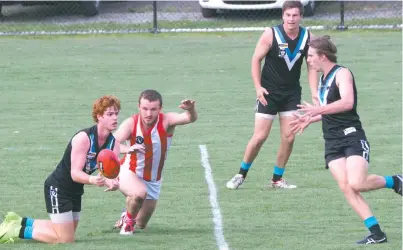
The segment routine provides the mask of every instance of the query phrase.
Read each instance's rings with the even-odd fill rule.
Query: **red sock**
[[[132,220],[132,215],[127,211],[126,210],[126,215],[128,219]]]

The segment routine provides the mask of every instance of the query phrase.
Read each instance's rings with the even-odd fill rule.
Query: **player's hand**
[[[135,144],[131,146],[130,145],[128,152],[129,154],[136,153],[145,153],[145,148],[144,144]]]
[[[104,186],[105,182],[105,177],[103,177],[100,173],[96,176],[90,176],[89,181],[90,183],[99,187],[100,187]]]
[[[300,104],[296,106],[300,109],[298,111],[308,115],[312,117],[319,115],[322,109],[322,107],[320,106],[315,106],[311,104],[306,102],[307,101],[303,101],[304,103],[305,104]]]
[[[105,182],[105,186],[108,188],[103,191],[107,192],[110,191],[114,191],[118,189],[119,189],[119,182],[115,179],[106,179]]]
[[[317,95],[313,95],[312,98],[312,102],[314,106],[320,106],[319,97],[318,99]]]
[[[265,95],[269,95],[269,93],[265,88],[261,87],[260,87],[256,89],[256,94],[258,99],[261,104],[265,106],[267,105],[267,101],[266,100]]]
[[[297,113],[293,113],[293,115],[295,119],[291,123],[290,121],[291,131],[294,135],[295,134],[301,135],[305,129],[305,128],[309,126],[311,121],[311,116],[307,114],[301,115],[300,114],[296,112]]]
[[[186,110],[189,110],[194,109],[195,103],[195,102],[196,101],[192,100],[186,99],[188,100],[182,100],[180,106],[179,104],[179,108]]]

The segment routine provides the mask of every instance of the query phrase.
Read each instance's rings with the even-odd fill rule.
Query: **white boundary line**
[[[146,33],[150,33],[154,30],[150,29],[124,29],[110,30],[95,29],[91,30],[85,30],[63,31],[32,31],[10,32],[0,32],[0,36],[24,36],[57,35],[80,35],[103,34],[125,34]],[[167,29],[161,28],[156,31],[156,33],[194,33],[227,32],[245,32],[260,31],[264,31],[268,27],[231,27],[227,28],[179,28]],[[355,29],[379,29],[383,30],[392,29],[403,29],[403,24],[387,24],[385,25],[346,25],[348,30]],[[306,28],[313,30],[337,30],[339,26],[309,26]]]
[[[217,198],[217,193],[216,186],[213,179],[212,170],[209,161],[209,157],[206,145],[199,145],[201,156],[201,164],[205,171],[205,178],[208,185],[209,192],[209,196],[210,204],[212,208],[213,219],[214,225],[214,232],[217,245],[220,250],[228,250],[229,246],[224,237],[222,223],[222,218]]]

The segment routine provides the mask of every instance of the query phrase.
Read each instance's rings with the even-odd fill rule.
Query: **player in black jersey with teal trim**
[[[118,116],[120,109],[120,102],[116,97],[110,96],[105,96],[96,100],[93,106],[92,116],[97,125],[81,130],[74,135],[68,145],[61,160],[54,171],[49,175],[44,184],[45,199],[47,211],[51,220],[39,220],[26,217],[22,218],[13,212],[9,212],[0,227],[0,242],[10,243],[19,238],[24,239],[32,239],[46,243],[62,243],[73,242],[75,237],[75,233],[79,220],[81,208],[81,201],[85,184],[92,184],[100,187],[105,186],[109,187],[104,191],[116,190],[119,183],[115,180],[106,179],[99,174],[95,176],[90,175],[97,170],[96,159],[99,152],[103,149],[112,149],[118,157],[119,153],[119,143],[115,143],[115,139],[112,133],[117,127]]]
[[[255,112],[255,126],[253,136],[249,141],[245,151],[239,172],[225,185],[230,189],[236,189],[243,183],[252,164],[269,135],[273,121],[279,113],[279,118],[281,134],[281,141],[273,171],[273,176],[268,187],[279,188],[296,188],[296,185],[292,185],[283,179],[285,168],[291,154],[294,142],[294,135],[289,132],[290,122],[295,119],[292,114],[297,110],[297,106],[301,100],[301,87],[300,82],[301,68],[303,61],[306,56],[309,41],[312,35],[310,31],[300,25],[304,8],[300,1],[285,1],[283,5],[283,24],[267,29],[261,36],[256,46],[254,54],[252,58],[252,76],[257,96]],[[318,73],[308,68],[308,77],[313,99],[317,103],[316,91],[318,79]],[[261,70],[261,61],[265,60],[263,68]]]
[[[292,133],[301,133],[310,124],[321,120],[324,140],[325,140],[325,161],[338,185],[348,202],[364,222],[365,226],[369,229],[370,235],[356,243],[361,244],[374,244],[387,242],[386,234],[381,229],[369,206],[360,193],[383,188],[389,188],[402,195],[402,175],[386,176],[368,175],[370,146],[360,120],[357,110],[357,91],[354,77],[350,70],[337,64],[336,48],[327,35],[311,41],[308,53],[308,63],[316,70],[323,73],[320,79],[318,91],[320,106],[314,106],[307,103],[298,106],[304,114],[293,122]]]

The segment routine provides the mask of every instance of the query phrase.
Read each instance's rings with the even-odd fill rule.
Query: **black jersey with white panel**
[[[287,35],[282,24],[272,28],[273,36],[272,46],[265,58],[265,62],[262,71],[262,76],[261,85],[270,92],[275,93],[283,93],[285,94],[296,91],[301,91],[300,81],[301,69],[303,58],[307,55],[308,45],[310,38],[309,31],[303,27],[299,27],[299,31],[298,36],[294,39],[290,39]]]
[[[66,148],[63,156],[56,168],[49,176],[44,183],[49,186],[53,186],[62,189],[67,193],[80,195],[84,193],[83,184],[73,181],[71,174],[71,158],[72,142],[71,139]],[[104,144],[100,148],[98,144],[98,140],[97,125],[93,125],[95,126],[78,131],[75,135],[81,132],[85,132],[87,134],[90,141],[90,147],[87,153],[85,165],[82,168],[84,172],[90,175],[97,170],[96,161],[99,152],[103,149],[108,149],[113,150],[115,145],[115,139],[112,133],[109,134]]]
[[[352,74],[353,80],[354,102],[352,109],[350,110],[339,113],[326,115],[322,115],[322,127],[324,139],[333,139],[354,138],[365,139],[365,134],[357,110],[357,91],[354,77]],[[319,81],[318,94],[321,106],[333,103],[341,99],[339,88],[336,83],[336,75],[338,71],[344,67],[336,64],[329,72],[326,77],[322,74]]]

